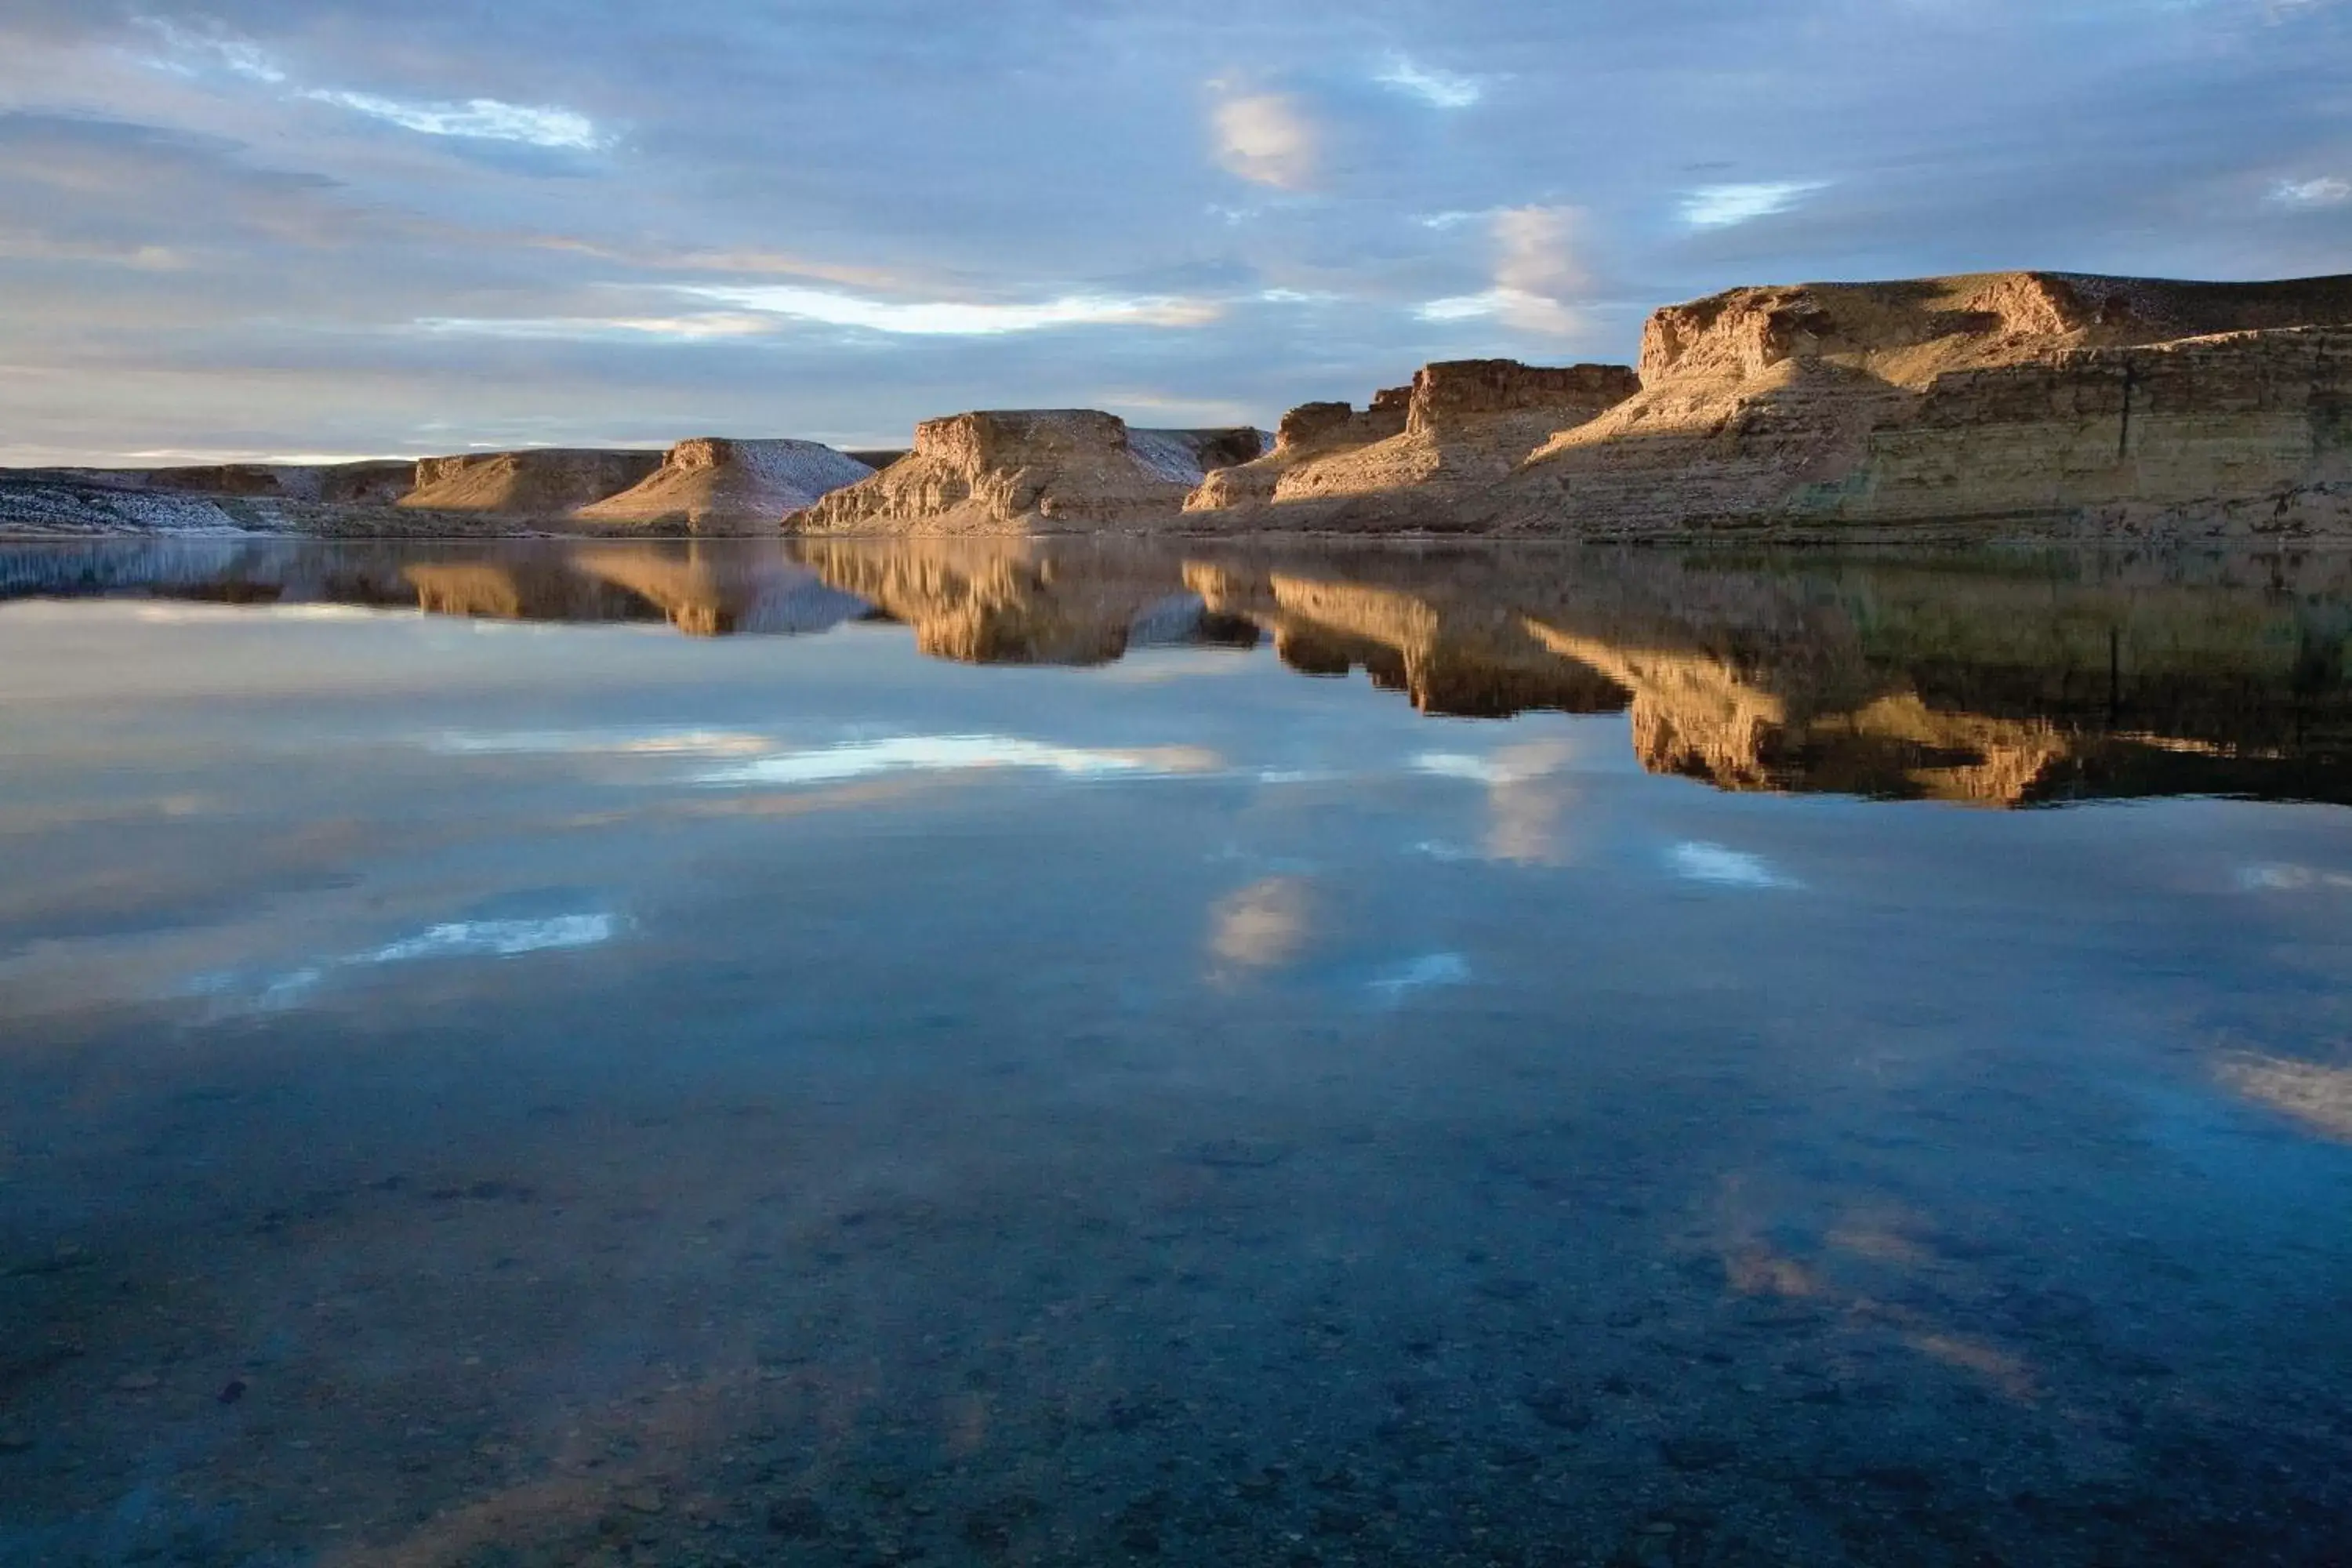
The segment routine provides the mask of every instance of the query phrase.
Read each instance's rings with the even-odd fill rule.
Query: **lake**
[[[2352,1511],[2352,556],[2120,553],[1919,557],[1212,542],[323,543],[199,537],[0,548],[0,1562],[34,1564],[1076,1563],[2339,1563]]]

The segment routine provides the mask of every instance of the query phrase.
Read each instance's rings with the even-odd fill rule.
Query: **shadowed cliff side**
[[[1595,417],[1639,391],[1636,374],[1623,366],[1588,364],[1554,368],[1491,360],[1436,363],[1421,369],[1402,396],[1386,391],[1360,416],[1343,405],[1308,405],[1285,416],[1284,431],[1296,434],[1258,463],[1209,477],[1186,500],[1193,521],[1234,527],[1255,524],[1373,531],[1401,527],[1454,527],[1475,514],[1489,491],[1557,431]]]
[[[982,411],[923,422],[908,456],[866,480],[839,490],[785,520],[786,531],[799,533],[1018,533],[1139,525],[1174,518],[1210,463],[1234,461],[1258,452],[1262,439],[1255,430],[1132,431],[1118,417],[1093,410]]]
[[[638,484],[661,466],[661,455],[656,452],[542,448],[418,459],[413,489],[398,501],[405,509],[452,512],[488,512],[544,518],[560,517]]]
[[[822,444],[795,440],[743,440],[701,437],[671,447],[656,470],[628,489],[579,508],[575,515],[583,520],[688,530],[698,533],[751,534],[772,531],[782,517],[805,508],[824,495],[873,476],[874,468]]]

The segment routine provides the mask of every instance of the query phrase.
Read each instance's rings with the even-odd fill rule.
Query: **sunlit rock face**
[[[1822,284],[1740,289],[1655,312],[1645,330],[1640,394],[1599,417],[1557,435],[1503,487],[1487,519],[1498,527],[1629,535],[1726,528],[1832,531],[2008,529],[2063,534],[2237,535],[2352,530],[2352,278],[2258,284],[2195,284],[2041,273],[2008,273],[1878,284]]]
[[[398,504],[408,509],[458,512],[489,512],[555,519],[626,489],[648,477],[662,464],[661,453],[548,448],[422,458],[415,465],[415,485]]]
[[[915,531],[950,533],[1060,531],[1174,519],[1208,462],[1231,461],[1259,449],[1257,431],[1132,431],[1117,416],[1092,410],[979,411],[921,423],[910,455],[868,479],[832,494],[786,521],[787,531],[804,534]]]
[[[820,443],[796,440],[744,440],[700,437],[671,447],[657,469],[630,489],[580,508],[578,517],[600,522],[630,523],[703,533],[742,534],[772,531],[786,515],[803,509],[825,494],[873,476],[873,467]]]
[[[1288,508],[1265,519],[1277,526],[1404,527],[1433,514],[1453,518],[1559,429],[1594,417],[1638,391],[1638,377],[1627,367],[1592,364],[1541,368],[1505,360],[1442,362],[1423,367],[1408,388],[1381,393],[1363,414],[1339,404],[1306,405],[1286,416],[1275,452],[1253,465],[1211,476],[1186,502],[1194,513],[1257,507]]]
[[[1359,411],[1347,402],[1314,402],[1292,409],[1280,420],[1272,448],[1252,460],[1212,469],[1185,500],[1187,511],[1212,511],[1273,502],[1283,476],[1310,460],[1360,448],[1403,433],[1412,388],[1400,387],[1376,392],[1368,408]]]

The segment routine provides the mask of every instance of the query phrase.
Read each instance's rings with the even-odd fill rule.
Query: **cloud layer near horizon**
[[[1400,0],[1307,1],[1267,12],[1025,0],[980,9],[917,0],[793,4],[361,4],[356,0],[18,0],[0,28],[0,463],[433,451],[532,442],[650,444],[702,432],[889,443],[921,416],[976,405],[1096,405],[1151,424],[1264,423],[1307,398],[1362,397],[1433,357],[1630,358],[1649,306],[1742,282],[2026,266],[2230,279],[2352,268],[2352,97],[2333,68],[2352,55],[2352,5],[2337,0],[1803,0],[1779,6],[1508,0],[1447,12]]]

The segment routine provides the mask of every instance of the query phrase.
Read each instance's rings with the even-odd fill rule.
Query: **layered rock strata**
[[[1479,508],[1486,526],[1605,536],[1732,528],[1798,532],[1920,532],[1935,525],[2080,534],[2244,535],[2352,529],[2352,277],[2250,285],[2174,283],[2047,273],[2009,273],[1884,284],[1824,284],[1741,289],[1654,313],[1644,332],[1641,393],[1601,417],[1554,436]]]
[[[650,451],[541,448],[422,458],[416,462],[414,486],[397,503],[407,509],[451,512],[482,512],[545,518],[561,517],[630,489],[653,474],[662,462],[662,454]]]
[[[687,530],[698,533],[771,532],[786,515],[800,510],[827,493],[873,476],[873,467],[819,443],[795,440],[746,440],[700,437],[670,447],[657,469],[634,487],[579,508],[575,515],[591,521]]]
[[[867,479],[834,493],[786,521],[787,530],[801,533],[1050,531],[1088,527],[1132,525],[1174,516],[1205,471],[1204,461],[1256,449],[1256,431],[1132,431],[1117,416],[1093,410],[981,411],[923,422],[908,457]]]
[[[1459,508],[1506,478],[1529,452],[1560,430],[1591,419],[1639,392],[1639,378],[1629,367],[1595,364],[1541,368],[1505,360],[1440,362],[1422,368],[1402,398],[1385,393],[1364,416],[1337,416],[1338,405],[1306,405],[1284,422],[1299,429],[1301,440],[1249,468],[1212,476],[1188,500],[1188,510],[1200,514],[1238,506],[1288,507],[1287,526],[1376,525],[1386,519]]]

